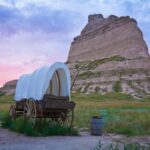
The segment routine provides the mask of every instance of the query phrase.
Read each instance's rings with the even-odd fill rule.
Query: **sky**
[[[36,69],[44,65],[49,65],[55,62],[59,61],[66,62],[71,42],[75,36],[79,35],[82,29],[85,25],[89,14],[98,14],[100,13],[107,17],[112,14],[119,16],[125,16],[129,15],[137,20],[138,24],[144,35],[144,38],[149,48],[149,53],[150,51],[150,0],[0,0],[0,67],[0,87],[7,81],[19,78],[19,76],[25,73],[31,73]]]

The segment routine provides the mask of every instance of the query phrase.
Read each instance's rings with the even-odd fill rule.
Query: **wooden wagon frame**
[[[74,113],[75,103],[71,101],[70,100],[70,75],[68,70],[65,64],[61,63],[56,63],[51,67],[47,67],[45,73],[43,70],[44,67],[40,69],[35,71],[33,74],[20,77],[20,78],[17,84],[16,94],[15,95],[16,103],[10,107],[9,114],[11,118],[15,118],[19,116],[22,116],[29,119],[34,125],[36,121],[36,120],[42,118],[49,118],[54,121],[58,122],[59,124],[69,126],[67,127],[72,127],[74,118]],[[43,92],[39,97],[37,96],[40,91],[36,90],[36,86],[31,84],[33,84],[36,83],[36,85],[40,85],[41,87],[45,87],[45,91],[41,88]],[[38,82],[39,78],[43,79],[44,83],[40,82],[39,84]],[[49,77],[48,79],[44,79],[44,77]],[[46,87],[44,84],[45,82],[47,85]],[[33,95],[32,90],[35,91]],[[27,90],[25,91],[21,92],[23,91],[21,90]],[[44,72],[43,74],[41,73]]]

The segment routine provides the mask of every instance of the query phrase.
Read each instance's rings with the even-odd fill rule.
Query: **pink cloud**
[[[58,61],[62,61],[63,62],[67,60],[67,53],[69,48],[63,46],[62,44],[66,43],[61,41],[63,41],[63,37],[57,39],[53,39],[50,35],[38,32],[33,34],[31,33],[24,33],[24,32],[17,35],[12,36],[3,38],[0,42],[0,57],[1,55],[0,64],[0,87],[6,82],[13,79],[19,78],[19,76],[26,73],[30,73],[34,71],[36,69],[43,66],[44,65],[49,65],[53,63]],[[69,45],[69,42],[68,44],[65,45]]]
[[[45,65],[49,65],[54,64],[52,63],[59,61],[57,60],[64,62],[65,58],[64,56],[63,58],[61,54],[59,54],[57,55],[52,57],[48,56],[43,57],[43,56],[36,58],[22,61],[22,64],[10,64],[12,63],[8,61],[8,63],[6,64],[0,64],[0,87],[5,83],[8,81],[15,79],[17,79],[23,74],[31,73],[38,68],[39,68]]]
[[[26,71],[23,67],[10,65],[11,64],[3,64],[1,65],[0,66],[0,86],[1,86],[6,82],[13,79],[17,79],[21,74],[21,73]]]

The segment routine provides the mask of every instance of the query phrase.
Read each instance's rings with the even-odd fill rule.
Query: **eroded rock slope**
[[[75,37],[71,45],[69,54],[67,62],[71,71],[72,77],[78,72],[78,76],[74,86],[74,90],[86,93],[102,93],[102,94],[110,92],[121,92],[129,94],[139,98],[146,97],[150,95],[150,57],[147,46],[143,38],[143,35],[137,24],[136,20],[127,16],[125,17],[119,17],[112,15],[105,19],[102,14],[96,14],[88,16],[88,23],[81,32],[79,36]]]

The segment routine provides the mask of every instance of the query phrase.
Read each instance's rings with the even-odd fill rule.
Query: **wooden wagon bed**
[[[44,95],[43,99],[39,101],[34,100],[30,99],[31,100],[24,99],[20,101],[16,102],[16,105],[12,107],[14,109],[10,109],[10,115],[14,117],[22,115],[23,116],[35,122],[36,119],[39,118],[50,118],[62,124],[66,124],[66,125],[71,127],[73,123],[74,117],[74,111],[75,103],[70,101],[69,102],[69,97],[57,96],[50,95],[46,94],[48,95]]]

